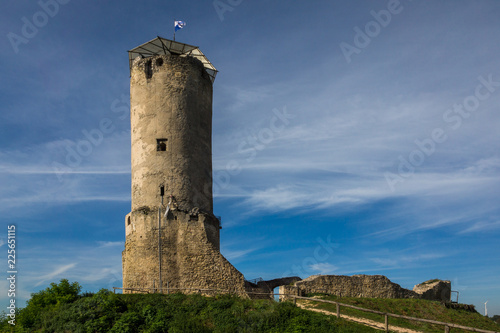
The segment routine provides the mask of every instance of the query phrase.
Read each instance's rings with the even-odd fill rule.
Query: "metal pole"
[[[158,209],[158,247],[159,267],[159,290],[161,294],[162,292],[162,270],[161,241],[161,208],[163,205],[164,188],[162,185],[160,188],[161,202],[161,204]]]
[[[158,212],[158,247],[159,267],[159,286],[158,290],[161,292],[162,281],[161,272],[162,261],[161,258],[161,214],[161,207],[159,207]]]

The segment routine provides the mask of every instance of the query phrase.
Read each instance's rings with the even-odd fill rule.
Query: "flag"
[[[175,21],[174,23],[175,31],[176,31],[183,28],[186,24],[184,21]]]

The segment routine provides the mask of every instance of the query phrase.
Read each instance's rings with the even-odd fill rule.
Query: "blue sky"
[[[59,1],[57,8],[53,2],[4,2],[1,15],[0,145],[0,249],[6,253],[7,225],[17,225],[18,302],[64,277],[81,283],[85,291],[121,286],[121,252],[124,247],[124,218],[130,209],[130,180],[129,75],[127,51],[158,36],[172,38],[174,20],[184,20],[188,25],[176,35],[178,41],[199,46],[219,71],[214,85],[213,122],[214,214],[222,216],[221,251],[248,279],[313,274],[382,274],[406,288],[432,278],[452,280],[452,289],[460,292],[460,302],[475,304],[482,314],[487,300],[489,314],[500,314],[500,263],[498,239],[500,235],[500,114],[499,1],[262,1],[258,0],[182,1]],[[9,301],[4,290],[0,295],[2,305]],[[2,279],[0,291],[7,289],[6,279]],[[90,142],[88,135],[102,132]]]

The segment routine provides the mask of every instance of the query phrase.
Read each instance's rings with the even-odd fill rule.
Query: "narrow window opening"
[[[131,223],[130,215],[127,219],[127,225],[130,225]]]
[[[157,151],[166,151],[167,149],[167,139],[157,139]]]
[[[152,63],[151,59],[147,61],[145,65],[145,74],[147,79],[148,79],[152,78],[153,74],[152,67]]]

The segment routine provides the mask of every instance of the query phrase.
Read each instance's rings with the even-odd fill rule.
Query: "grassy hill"
[[[136,294],[122,295],[103,290],[97,293],[80,293],[81,288],[77,282],[70,283],[64,279],[58,284],[52,283],[50,287],[33,295],[26,307],[16,312],[16,326],[9,325],[5,311],[0,319],[0,332],[167,332],[171,333],[240,332],[379,332],[371,328],[329,316],[300,309],[291,303],[278,303],[271,300],[250,300],[228,295],[221,295],[217,297],[205,297],[198,295],[173,294],[169,295],[149,294]],[[449,309],[439,302],[411,299],[385,299],[339,298],[334,296],[316,295],[316,297],[332,300],[365,308],[409,316],[429,319],[496,331],[500,331],[500,325],[476,312]],[[426,332],[443,332],[443,327],[409,321],[400,319],[390,318],[390,324]],[[382,316],[343,307],[342,314],[383,322]],[[336,312],[335,305],[322,303],[308,303],[308,306]],[[461,331],[453,328],[454,333]]]
[[[307,296],[335,301],[377,311],[445,322],[471,327],[495,331],[500,331],[500,325],[496,323],[491,319],[484,316],[476,312],[461,310],[450,309],[440,302],[417,299],[387,299],[339,297],[313,294]],[[444,330],[443,326],[416,322],[411,322],[407,320],[396,318],[389,318],[389,324],[404,327],[420,331],[434,333],[442,333]],[[383,323],[384,319],[383,316],[344,307],[341,307],[341,314],[374,320]],[[336,305],[332,304],[307,301],[307,306],[336,313]],[[453,328],[451,332],[471,332]]]
[[[238,332],[376,332],[373,329],[360,325],[300,309],[290,303],[278,303],[271,300],[249,300],[227,295],[211,298],[195,295],[170,294],[172,295],[146,294],[121,295],[104,290],[94,294],[88,293],[81,295],[79,283],[70,283],[65,279],[58,284],[53,283],[48,289],[33,294],[26,307],[17,312],[15,327],[10,326],[4,314],[0,326],[0,332],[167,332],[171,333]]]

